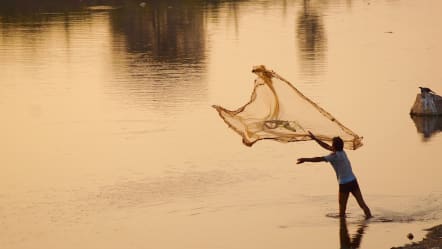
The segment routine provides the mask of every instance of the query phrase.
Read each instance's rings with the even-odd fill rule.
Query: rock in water
[[[438,95],[428,91],[423,91],[419,94],[417,94],[415,101],[410,111],[411,116],[412,115],[429,116],[433,116],[442,115],[442,97]]]

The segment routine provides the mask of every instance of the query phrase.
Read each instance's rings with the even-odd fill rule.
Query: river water
[[[442,93],[442,29],[441,2],[437,0],[323,1],[181,1],[111,2],[66,1],[60,5],[47,0],[39,3],[26,2],[0,3],[0,112],[3,116],[0,135],[0,247],[9,249],[42,248],[344,248],[351,242],[358,248],[388,248],[410,242],[405,236],[411,231],[419,241],[425,234],[423,229],[442,223],[441,119],[411,119],[409,112],[421,85]],[[234,109],[248,102],[253,85],[252,66],[264,64],[290,81],[306,95],[364,138],[364,147],[348,153],[366,201],[375,216],[374,220],[365,222],[355,200],[350,198],[348,206],[349,217],[344,225],[332,217],[337,211],[337,185],[334,173],[328,163],[295,165],[298,157],[327,155],[325,151],[312,142],[282,144],[271,141],[260,141],[250,148],[242,145],[240,137],[225,125],[211,106],[215,104]]]

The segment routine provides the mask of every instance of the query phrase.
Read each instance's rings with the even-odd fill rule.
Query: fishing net
[[[218,112],[221,118],[227,123],[229,127],[242,136],[244,145],[251,146],[256,142],[265,139],[270,139],[282,142],[294,142],[312,140],[307,131],[310,131],[323,141],[327,142],[331,142],[333,137],[338,136],[344,141],[344,147],[348,149],[356,149],[362,145],[362,138],[346,127],[337,120],[329,113],[305,96],[289,82],[271,70],[267,70],[264,66],[255,66],[252,71],[258,76],[254,83],[254,88],[249,102],[235,111],[231,111],[216,105],[213,106]]]

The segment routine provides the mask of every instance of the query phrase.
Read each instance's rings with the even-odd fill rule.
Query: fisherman
[[[330,162],[332,166],[335,171],[338,181],[339,185],[339,213],[340,217],[345,217],[346,210],[348,198],[350,193],[354,196],[362,210],[364,211],[366,219],[372,218],[371,212],[364,200],[361,192],[356,178],[352,171],[351,164],[343,148],[344,144],[343,140],[339,137],[334,137],[331,146],[317,138],[316,136],[309,132],[310,137],[318,143],[322,147],[328,150],[332,151],[332,153],[326,156],[321,157],[303,158],[298,158],[297,164],[301,164],[305,162]]]

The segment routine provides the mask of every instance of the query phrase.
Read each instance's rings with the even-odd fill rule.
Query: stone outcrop
[[[438,95],[431,93],[420,93],[422,94],[417,94],[416,99],[411,109],[410,113],[411,115],[426,116],[437,116],[442,115],[442,97]]]

